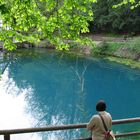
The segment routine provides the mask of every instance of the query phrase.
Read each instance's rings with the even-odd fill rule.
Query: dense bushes
[[[98,2],[97,3],[93,5],[94,17],[94,22],[91,22],[90,25],[90,31],[93,32],[110,32],[119,33],[128,34],[128,33],[132,35],[140,33],[140,7],[138,7],[132,10],[129,8],[131,7],[130,4],[124,5],[120,7],[116,8],[112,8],[112,6],[120,2],[120,0],[109,0],[111,1],[105,0],[98,0]]]

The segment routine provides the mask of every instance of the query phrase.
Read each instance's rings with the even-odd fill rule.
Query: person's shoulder
[[[105,113],[111,116],[111,114],[109,112],[105,111]]]
[[[96,121],[97,123],[99,119],[100,119],[98,114],[94,114],[96,115],[93,115],[91,119],[95,124]]]
[[[112,118],[111,114],[108,112],[106,112],[107,115],[111,118]]]
[[[98,116],[100,115],[96,114],[92,116],[94,117],[92,118],[98,119],[100,117]]]

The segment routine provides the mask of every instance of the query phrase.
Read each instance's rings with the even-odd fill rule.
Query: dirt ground
[[[95,41],[100,41],[98,42],[103,41],[107,41],[118,42],[122,42],[127,41],[133,38],[128,36],[122,36],[124,35],[117,37],[119,36],[114,36],[116,37],[101,34],[85,34],[84,36],[88,37]]]

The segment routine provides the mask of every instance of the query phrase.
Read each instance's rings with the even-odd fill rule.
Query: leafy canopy
[[[35,43],[38,42],[43,39],[47,39],[49,43],[56,46],[59,49],[68,49],[69,47],[68,40],[74,40],[77,42],[81,42],[80,35],[80,33],[85,33],[89,31],[88,28],[88,21],[93,21],[92,3],[96,2],[96,0],[0,0],[0,20],[2,21],[2,25],[0,28],[0,40],[4,42],[4,48],[9,50],[13,50],[17,48],[16,47],[15,42],[22,42],[27,41],[31,43]]]
[[[96,32],[99,33],[103,32],[106,33],[128,34],[134,36],[132,35],[139,34],[140,32],[140,9],[139,7],[132,10],[132,6],[136,5],[136,2],[132,1],[131,3],[123,4],[122,6],[118,6],[119,3],[124,0],[98,0],[98,2],[93,5],[94,21],[92,22],[90,22],[90,31],[94,33]],[[112,8],[113,5],[118,5],[117,6],[117,8]]]
[[[140,0],[123,0],[122,2],[117,5],[112,6],[115,8],[117,8],[119,6],[125,5],[129,3],[132,5],[131,8],[132,9],[136,8],[136,7],[140,6]]]

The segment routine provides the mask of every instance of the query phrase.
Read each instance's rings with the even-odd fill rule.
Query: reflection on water
[[[24,88],[26,89],[18,88],[16,84],[11,77],[10,79],[9,77],[9,73],[7,68],[2,76],[0,83],[0,121],[0,128],[1,130],[6,129],[8,129],[32,127],[34,122],[36,122],[32,116],[28,113],[26,112],[27,104],[26,99],[26,95],[32,93],[32,88],[30,87]],[[31,137],[35,140],[41,140],[40,136],[36,134],[35,135],[27,134],[23,136],[25,137],[21,137],[20,139],[30,139]],[[14,136],[12,136],[12,139],[17,140],[15,139],[19,139],[18,137]]]
[[[134,117],[138,117],[140,113],[138,109],[140,96],[140,70],[133,70],[118,64],[97,59],[85,58],[74,56],[70,56],[63,53],[57,53],[38,50],[24,51],[15,54],[8,64],[2,76],[0,83],[0,109],[1,113],[0,120],[0,129],[20,128],[29,127],[37,127],[51,125],[74,124],[88,122],[92,114],[96,113],[95,108],[96,102],[100,99],[106,100],[108,107],[108,111],[112,113],[113,119],[117,119]],[[52,132],[48,132],[17,135],[13,135],[11,139],[38,140],[58,140],[65,139],[70,140],[75,138],[84,137],[87,135],[87,131],[78,129],[76,130],[60,131]],[[114,126],[114,130],[117,132],[129,131],[128,125],[124,126]],[[132,123],[130,128],[134,130],[139,130],[138,125]]]

